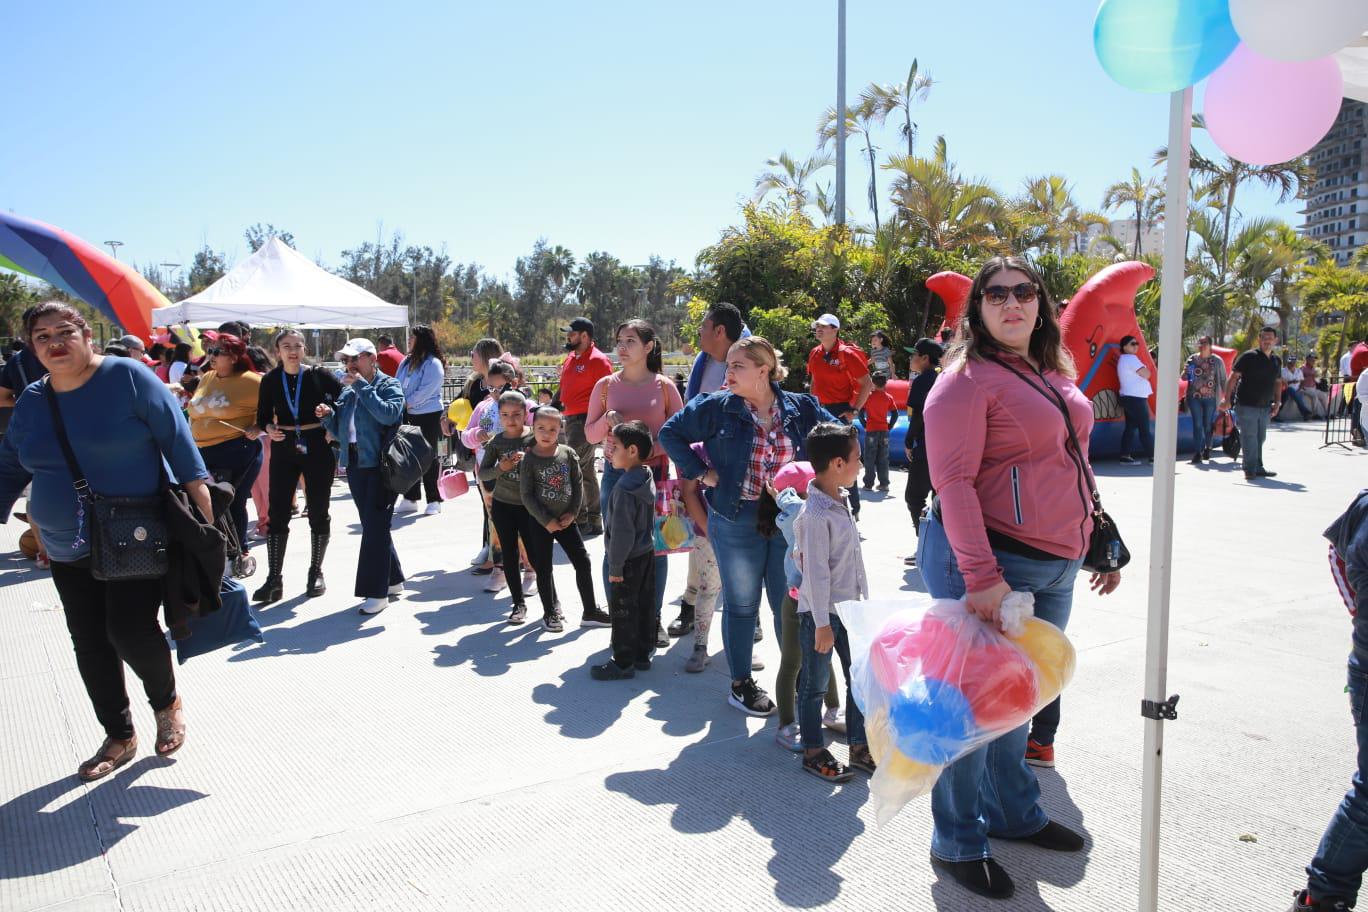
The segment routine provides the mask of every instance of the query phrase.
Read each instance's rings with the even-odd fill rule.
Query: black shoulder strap
[[[73,478],[73,485],[79,497],[86,497],[89,492],[89,486],[72,449],[63,421],[55,391],[52,387],[50,378],[44,378],[43,385],[45,398],[49,406],[56,435],[70,473]]]

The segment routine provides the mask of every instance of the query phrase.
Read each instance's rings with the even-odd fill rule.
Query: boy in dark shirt
[[[656,640],[654,542],[655,489],[651,472],[644,462],[651,455],[652,439],[645,422],[634,420],[617,424],[611,431],[613,442],[611,459],[614,467],[625,473],[613,488],[604,508],[608,579],[611,584],[612,660],[590,669],[595,680],[614,680],[632,678],[637,670],[648,670]]]

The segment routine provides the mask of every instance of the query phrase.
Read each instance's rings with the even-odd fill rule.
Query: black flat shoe
[[[990,838],[1005,839],[1021,842],[1026,842],[1050,851],[1071,852],[1081,851],[1084,847],[1085,841],[1081,835],[1054,821],[1049,821],[1043,829],[1031,835],[1020,837],[1005,837],[989,832]]]
[[[932,866],[946,875],[966,889],[978,895],[993,899],[1009,899],[1014,893],[1014,885],[1009,874],[992,858],[973,861],[953,862],[945,861],[932,855],[931,860]]]

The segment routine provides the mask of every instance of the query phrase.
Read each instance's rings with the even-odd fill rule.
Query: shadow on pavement
[[[18,796],[0,806],[0,843],[6,847],[0,854],[0,879],[12,879],[46,874],[100,858],[103,853],[139,828],[137,824],[125,822],[123,818],[152,817],[209,796],[194,790],[137,785],[138,778],[152,770],[172,765],[174,760],[146,756],[91,786],[87,793],[73,772],[58,780]]]
[[[575,640],[589,632],[586,628],[572,627],[573,622],[567,622],[567,630],[562,633],[547,632],[543,627],[540,616],[529,607],[528,621],[523,625],[511,626],[502,620],[497,620],[453,644],[434,646],[434,664],[440,667],[460,667],[468,664],[476,674],[486,677],[498,676],[507,673],[513,665],[536,661],[552,653],[557,645]]]
[[[291,627],[273,627],[265,643],[251,645],[229,657],[230,663],[273,656],[321,653],[330,647],[378,635],[383,631],[383,614],[377,616],[378,622],[373,626],[364,626],[369,619],[359,616],[354,605]]]

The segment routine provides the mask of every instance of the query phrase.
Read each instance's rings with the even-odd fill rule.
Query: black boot
[[[288,532],[269,532],[266,539],[268,556],[268,575],[264,583],[253,595],[253,601],[267,603],[279,601],[283,595],[283,583],[281,575],[288,537]]]
[[[321,566],[329,540],[329,535],[325,534],[311,533],[311,563],[308,571],[306,593],[309,598],[322,596],[326,591],[325,581],[321,570]]]
[[[680,637],[693,631],[695,619],[694,605],[682,600],[679,616],[668,628],[668,636],[676,638]]]

